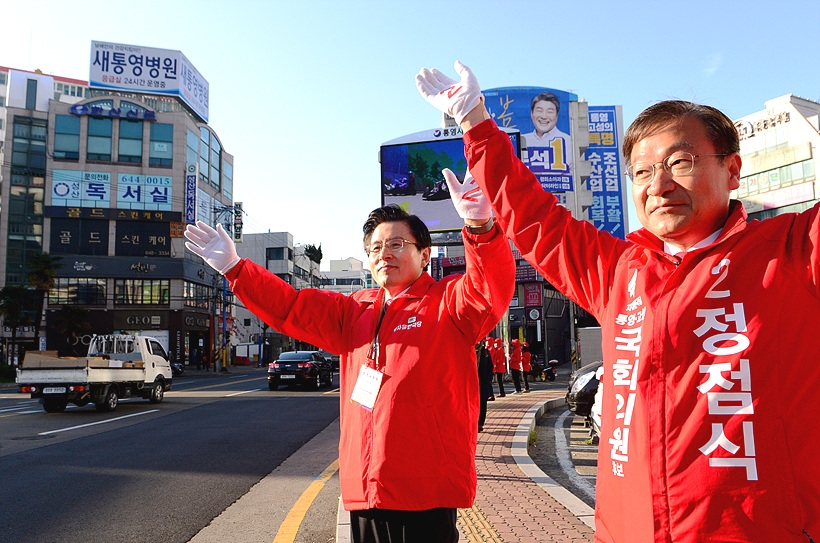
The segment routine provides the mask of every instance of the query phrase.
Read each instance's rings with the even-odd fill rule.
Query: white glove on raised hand
[[[184,233],[186,239],[185,246],[192,252],[204,259],[206,263],[221,274],[225,274],[241,260],[236,251],[235,245],[231,237],[219,223],[215,229],[201,221],[197,221],[196,226],[188,225]]]
[[[483,100],[478,82],[470,69],[459,61],[455,61],[454,66],[461,80],[457,81],[448,77],[435,68],[429,70],[423,67],[415,77],[417,87],[422,96],[431,104],[438,109],[454,118],[457,124],[461,124],[462,119]]]
[[[460,183],[455,174],[450,169],[444,169],[442,172],[445,178],[455,208],[457,212],[462,219],[488,219],[492,217],[492,210],[488,201],[469,171],[466,172],[464,183]]]

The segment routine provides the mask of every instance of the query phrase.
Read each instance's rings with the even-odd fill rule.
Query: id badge
[[[351,397],[351,401],[368,410],[372,410],[377,396],[379,392],[381,383],[383,378],[383,373],[366,365],[362,365],[355,385]]]

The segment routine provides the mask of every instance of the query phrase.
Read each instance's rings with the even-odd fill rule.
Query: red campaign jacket
[[[475,346],[499,322],[512,297],[514,288],[514,262],[509,244],[497,227],[487,233],[475,235],[464,230],[466,274],[447,277],[437,282],[425,273],[405,293],[389,302],[379,332],[380,345],[379,366],[385,370],[382,384],[372,412],[349,401],[374,336],[383,298],[382,289],[361,290],[348,296],[330,291],[311,289],[296,290],[264,268],[245,259],[227,274],[231,289],[248,308],[277,331],[340,355],[340,427],[339,461],[342,499],[346,510],[377,508],[400,510],[423,510],[435,508],[471,508],[476,492],[475,456],[479,399]]]
[[[494,367],[494,373],[506,373],[507,369],[506,360],[506,355],[502,347],[494,347],[492,352],[492,356]]]
[[[519,370],[519,372],[522,368],[522,350],[520,346],[516,346],[511,348],[509,363],[510,369]]]
[[[531,371],[531,353],[528,351],[524,351],[522,354],[522,361],[523,371],[527,373]]]
[[[591,224],[574,220],[553,195],[543,191],[531,172],[514,156],[508,137],[487,120],[464,134],[469,169],[489,198],[500,223],[523,255],[550,283],[596,317],[602,327],[605,368],[602,435],[599,447],[596,499],[596,542],[655,542],[750,541],[792,543],[820,542],[820,433],[811,426],[820,410],[820,335],[813,330],[820,314],[820,226],[820,207],[749,223],[740,202],[731,202],[729,218],[718,239],[709,246],[675,256],[664,254],[662,242],[644,229],[628,234],[626,242],[598,230]]]

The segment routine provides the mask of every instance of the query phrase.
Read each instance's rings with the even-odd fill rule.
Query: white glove
[[[442,172],[445,178],[454,205],[459,216],[464,219],[488,219],[492,217],[492,210],[488,201],[469,171],[466,172],[464,183],[460,183],[455,174],[450,169],[444,169]]]
[[[422,96],[431,104],[438,109],[454,118],[456,123],[460,125],[463,118],[483,100],[478,82],[470,69],[457,60],[454,65],[456,71],[461,78],[460,82],[450,78],[434,68],[430,70],[422,68],[415,78],[417,87]]]
[[[235,245],[231,237],[219,223],[215,229],[201,221],[197,221],[196,226],[188,224],[183,235],[190,241],[185,241],[185,246],[192,252],[204,259],[206,263],[221,274],[225,274],[241,260],[236,251]]]

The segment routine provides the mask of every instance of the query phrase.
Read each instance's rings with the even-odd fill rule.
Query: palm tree
[[[11,328],[11,346],[6,355],[16,352],[17,335],[17,331],[19,327],[31,325],[31,320],[27,309],[30,302],[30,292],[26,287],[19,285],[8,285],[0,289],[0,313],[3,317],[4,326]]]
[[[318,247],[313,244],[309,244],[305,246],[304,253],[309,259],[317,264],[320,264],[323,257],[321,246],[321,243]]]
[[[69,350],[68,356],[84,356],[85,352],[78,352],[76,349],[78,337],[91,328],[89,317],[90,313],[88,310],[74,305],[62,305],[54,316],[53,322],[55,327],[65,339]]]
[[[29,252],[27,263],[28,272],[27,277],[29,286],[33,287],[36,295],[35,298],[37,305],[40,309],[40,313],[38,317],[34,319],[34,333],[35,341],[39,341],[39,333],[41,324],[45,317],[47,294],[54,286],[57,275],[62,266],[62,257],[58,256],[53,256],[47,253],[36,251]]]

